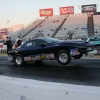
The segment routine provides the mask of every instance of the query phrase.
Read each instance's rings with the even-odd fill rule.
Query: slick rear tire
[[[75,59],[79,59],[84,55],[82,54],[78,55],[72,57]]]
[[[21,55],[16,55],[14,58],[14,62],[16,66],[21,67],[26,64],[26,63]]]
[[[42,62],[42,60],[38,60],[40,61],[36,61],[35,63],[39,63],[38,64]]]
[[[60,50],[57,54],[57,61],[62,65],[66,65],[70,63],[71,61],[71,56],[68,51],[64,50]]]

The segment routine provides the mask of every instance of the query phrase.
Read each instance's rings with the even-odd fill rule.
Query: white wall
[[[74,85],[58,83],[47,82],[31,80],[29,79],[24,79],[8,77],[4,76],[0,76],[0,100],[100,100],[100,87],[84,86],[78,85]]]

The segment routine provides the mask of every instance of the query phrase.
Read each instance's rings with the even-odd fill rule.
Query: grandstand
[[[50,34],[50,38],[56,29],[61,23],[64,19],[65,18],[57,18],[55,19],[45,19],[45,21],[37,26],[37,27],[28,34],[28,37],[27,35],[22,39],[26,40],[30,37],[35,38],[40,36],[43,35],[46,37],[47,34]]]
[[[20,30],[19,31],[18,33],[15,32],[14,34],[10,35],[10,38],[11,36],[14,41],[20,34],[22,38],[27,35],[29,35],[27,34],[36,28],[36,27],[44,21],[44,19],[38,19],[32,22],[28,25]]]
[[[71,16],[67,18],[66,22],[64,23],[60,30],[56,35],[55,38],[66,39],[67,39],[68,35],[72,34],[75,35],[74,37],[78,35],[79,37],[80,35],[82,39],[83,35],[86,36],[87,35],[87,31],[83,29],[86,28],[87,28],[87,17],[84,13],[84,17],[82,13],[80,16],[79,16],[75,15],[77,16],[74,15],[72,18]]]
[[[80,14],[69,14],[69,16],[63,16],[63,18],[60,14],[58,17],[58,15],[54,17],[55,16],[49,17],[51,18],[47,17],[49,18],[38,19],[28,25],[22,29],[17,33],[12,34],[14,35],[10,35],[14,40],[16,39],[18,35],[22,35],[21,36],[23,40],[27,40],[30,38],[28,37],[36,38],[42,36],[40,35],[44,35],[46,37],[47,34],[51,35],[49,36],[55,38],[62,39],[66,40],[68,37],[68,35],[72,34],[72,38],[84,38],[88,37],[88,30],[84,30],[89,27],[87,26],[88,22],[88,17],[87,13],[82,13]],[[100,20],[99,21],[100,15],[95,15],[93,16],[94,22],[94,26],[95,34],[98,35],[100,34],[100,28],[99,30],[100,24],[99,26]]]

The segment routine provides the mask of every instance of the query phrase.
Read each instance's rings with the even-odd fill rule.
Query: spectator
[[[12,37],[8,37],[10,41],[12,41],[11,38]]]
[[[5,43],[3,44],[7,45],[7,55],[8,53],[12,48],[12,42],[10,37],[7,37],[7,39]]]
[[[21,33],[20,36],[21,37],[22,37]]]
[[[63,29],[66,30],[66,28]]]
[[[49,33],[48,35],[47,33],[47,37],[50,37]]]
[[[44,35],[41,36],[44,37]]]
[[[78,28],[75,29],[78,30]]]
[[[29,39],[30,40],[32,40],[31,36]]]
[[[16,43],[18,46],[19,47],[20,46],[22,41],[19,35],[17,39],[16,38]]]

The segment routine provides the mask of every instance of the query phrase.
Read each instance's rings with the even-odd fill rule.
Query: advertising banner
[[[60,15],[73,14],[74,14],[74,6],[70,6],[66,7],[60,7],[59,12],[60,10]]]
[[[97,10],[96,4],[93,4],[89,5],[82,5],[81,8],[82,13],[92,12],[96,12]]]
[[[39,11],[40,17],[47,16],[53,16],[53,8],[49,8],[47,9],[40,9]]]
[[[6,35],[7,32],[0,32],[0,35]]]

